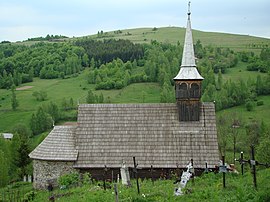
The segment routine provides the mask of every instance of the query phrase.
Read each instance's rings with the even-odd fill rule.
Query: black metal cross
[[[103,185],[105,191],[106,189],[106,181],[107,171],[109,170],[106,166],[105,164],[104,168],[103,179]]]
[[[134,166],[133,171],[135,174],[137,185],[137,190],[139,195],[140,193],[140,191],[138,179],[138,169],[137,168],[138,164],[136,164],[136,160],[134,156],[133,158]]]

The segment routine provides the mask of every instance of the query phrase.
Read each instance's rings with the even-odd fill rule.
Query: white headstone
[[[121,168],[120,169],[121,178],[122,180],[122,184],[125,185],[129,186],[131,185],[130,181],[130,177],[128,167],[126,167],[125,163],[123,163]]]
[[[28,182],[32,182],[32,176],[30,175],[28,175]]]
[[[27,177],[25,175],[23,178],[24,183],[25,182],[27,181]]]

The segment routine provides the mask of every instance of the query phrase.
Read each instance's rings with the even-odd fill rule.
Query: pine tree
[[[19,146],[17,150],[17,158],[15,158],[15,164],[19,169],[19,173],[18,173],[20,178],[22,179],[27,173],[27,167],[28,165],[31,161],[28,155],[30,152],[29,139],[26,135],[20,134],[19,133],[20,137],[20,142]]]
[[[67,110],[68,110],[68,103],[66,99],[67,98],[63,98],[61,103],[62,109]]]
[[[95,95],[93,94],[92,90],[89,90],[86,98],[86,102],[89,104],[91,103],[95,103],[96,101]]]
[[[99,99],[99,103],[104,103],[104,97],[102,92],[99,96],[98,101]]]
[[[16,109],[19,105],[18,101],[16,97],[15,90],[16,89],[15,85],[12,85],[11,91],[12,91],[11,103],[12,107],[13,110],[17,110]]]
[[[222,88],[222,81],[223,83],[222,79],[222,75],[221,70],[219,70],[217,84],[217,88],[216,86],[217,90],[221,90]]]
[[[60,118],[60,113],[58,107],[55,103],[51,102],[47,105],[46,110],[46,112],[51,116],[54,122],[57,122]]]
[[[7,185],[8,183],[8,171],[7,158],[6,160],[4,152],[0,150],[0,163],[1,167],[0,172],[0,187],[3,187]]]
[[[74,103],[73,98],[70,98],[69,103],[69,109],[73,109],[74,107]]]

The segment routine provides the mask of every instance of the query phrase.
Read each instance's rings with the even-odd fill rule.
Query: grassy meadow
[[[230,68],[228,68],[226,74],[222,74],[224,82],[225,81],[231,79],[233,81],[237,81],[241,79],[244,81],[247,81],[249,79],[257,81],[256,80],[256,79],[258,75],[262,76],[262,77],[266,75],[267,74],[259,72],[253,71],[248,71],[246,70],[248,63],[246,63],[239,61],[236,67]]]
[[[212,173],[204,174],[200,178],[195,178],[194,183],[190,180],[187,184],[187,187],[184,189],[185,195],[179,196],[174,196],[174,191],[177,185],[173,183],[175,180],[158,180],[153,182],[150,180],[143,180],[139,179],[140,194],[137,193],[136,181],[132,178],[131,182],[132,186],[129,188],[119,183],[116,184],[118,191],[118,197],[119,201],[136,202],[193,202],[197,201],[208,202],[225,201],[230,202],[237,201],[241,202],[252,201],[258,202],[263,201],[269,201],[270,197],[269,192],[270,187],[268,182],[270,178],[270,170],[268,169],[261,170],[257,172],[257,190],[254,188],[253,183],[252,175],[246,165],[246,169],[244,175],[231,173],[226,173],[226,187],[223,188],[221,173],[217,174]],[[54,196],[55,201],[64,202],[82,202],[86,201],[93,202],[110,202],[115,200],[114,184],[108,183],[106,184],[111,186],[111,188],[103,189],[103,182],[97,182],[93,181],[89,183],[84,183],[76,187],[72,187],[63,190],[55,189],[50,193],[47,191],[31,191],[33,185],[25,183],[18,187],[15,185],[8,188],[0,189],[0,201],[4,193],[18,193],[15,191],[21,191],[20,199],[17,194],[15,195],[18,199],[39,202],[48,201],[51,196]],[[5,194],[6,199],[14,195]]]
[[[218,117],[221,116],[232,116],[235,114],[237,114],[244,122],[245,123],[257,121],[258,123],[262,122],[262,121],[269,126],[270,126],[270,115],[269,117],[270,109],[270,96],[259,96],[258,99],[258,101],[263,101],[264,104],[260,106],[255,106],[254,110],[250,111],[247,111],[245,106],[244,105],[233,107],[228,109],[222,110],[217,113]]]
[[[143,28],[129,29],[121,30],[121,33],[115,31],[105,32],[98,37],[98,34],[86,36],[95,39],[125,39],[130,40],[135,43],[150,43],[152,39],[160,42],[165,43],[177,44],[178,40],[182,45],[184,42],[185,32],[185,28],[181,27],[160,27],[155,32],[153,28]],[[202,31],[196,30],[192,30],[193,34],[193,41],[195,42],[199,39],[203,45],[210,45],[220,47],[227,47],[232,49],[236,51],[252,51],[259,54],[263,44],[270,46],[270,39],[263,38],[246,35],[231,34],[227,33],[209,32]],[[254,47],[251,45],[255,45]]]
[[[60,108],[63,98],[69,99],[73,98],[75,104],[80,103],[85,103],[85,98],[89,89],[93,90],[94,93],[98,95],[102,92],[105,102],[110,103],[158,103],[160,100],[159,93],[160,95],[160,88],[158,84],[154,83],[141,83],[133,84],[121,90],[106,90],[94,91],[94,85],[88,84],[85,78],[89,70],[86,70],[76,77],[65,79],[55,79],[47,80],[36,78],[35,77],[34,82],[24,84],[19,87],[27,86],[31,86],[31,88],[23,90],[17,90],[16,94],[19,105],[16,111],[13,111],[11,107],[11,91],[9,90],[0,89],[0,132],[9,132],[13,126],[19,123],[29,124],[31,116],[40,105],[50,102],[55,102]],[[36,100],[36,98],[32,95],[34,91],[39,91],[43,90],[47,92],[47,99],[41,102]]]

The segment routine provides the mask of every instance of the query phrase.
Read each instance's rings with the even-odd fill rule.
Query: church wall
[[[33,160],[33,173],[34,181],[33,185],[35,189],[47,189],[49,183],[51,183],[54,187],[58,185],[57,180],[60,176],[64,174],[69,173],[75,170],[73,167],[74,162],[54,161],[53,161]]]
[[[153,180],[162,179],[175,179],[176,176],[180,177],[183,171],[187,169],[185,168],[153,168],[153,170],[151,173],[151,168],[141,168],[139,169],[138,170],[138,178],[143,179],[155,179]],[[120,168],[107,168],[107,172],[104,172],[104,168],[83,168],[85,169],[80,169],[80,172],[83,173],[87,172],[90,173],[92,178],[96,180],[101,181],[105,178],[106,181],[117,181],[119,176],[120,180],[121,179],[120,170]],[[195,168],[195,175],[198,176],[202,174],[204,170],[203,168]],[[132,168],[129,167],[129,171],[130,175],[131,178],[135,178],[135,175]]]

